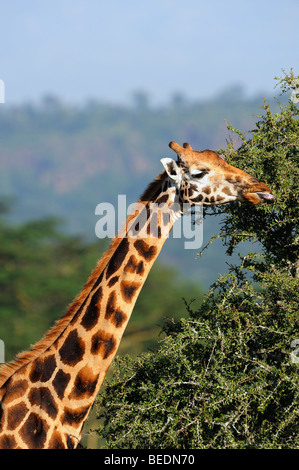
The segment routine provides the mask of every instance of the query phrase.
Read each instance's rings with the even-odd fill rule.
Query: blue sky
[[[112,102],[130,102],[132,91],[146,90],[154,103],[167,102],[173,93],[180,91],[190,99],[202,99],[211,97],[233,84],[242,84],[247,94],[272,93],[275,84],[274,76],[282,76],[282,68],[289,72],[291,66],[298,75],[299,43],[298,25],[299,17],[299,0],[293,0],[142,0],[42,0],[0,0],[0,78],[5,82],[5,99],[8,104],[33,100],[37,101],[46,93],[54,94],[68,102],[82,102],[92,98]]]

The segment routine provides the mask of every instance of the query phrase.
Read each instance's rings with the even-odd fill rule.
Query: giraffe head
[[[245,172],[226,163],[218,154],[210,150],[198,151],[194,151],[190,145],[186,143],[182,147],[175,142],[170,142],[169,146],[177,153],[177,162],[170,158],[163,158],[161,161],[170,179],[176,187],[179,195],[180,203],[199,204],[209,205],[227,203],[235,200],[257,204],[263,201],[274,201],[274,196],[270,193],[270,189],[266,184],[251,176]]]

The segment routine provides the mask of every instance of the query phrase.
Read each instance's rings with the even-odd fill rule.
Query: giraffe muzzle
[[[242,196],[243,200],[253,204],[258,204],[264,202],[268,203],[272,203],[275,201],[275,197],[271,194],[270,189],[266,184],[262,182],[257,180],[257,183],[250,186],[246,188],[242,192]],[[250,181],[255,180],[254,178]]]

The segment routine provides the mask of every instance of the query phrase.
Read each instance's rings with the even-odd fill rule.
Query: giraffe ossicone
[[[28,351],[20,354],[14,361],[0,368],[0,448],[76,448],[80,441],[84,423],[114,357],[139,294],[148,274],[159,254],[165,241],[175,222],[182,214],[184,204],[197,205],[221,204],[237,200],[254,204],[274,199],[267,185],[246,173],[228,164],[218,155],[210,150],[194,151],[189,144],[180,145],[171,141],[170,146],[177,154],[176,161],[168,157],[161,160],[164,170],[148,187],[138,201],[138,210],[132,211],[122,229],[112,242],[110,247],[100,260],[82,290],[65,313],[42,339]],[[161,208],[157,212],[150,210],[151,203]]]

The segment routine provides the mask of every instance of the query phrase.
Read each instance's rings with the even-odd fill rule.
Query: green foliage
[[[248,281],[229,275],[218,281],[214,288],[218,290],[218,295],[211,291],[201,309],[194,313],[189,307],[190,319],[167,324],[164,329],[166,335],[158,352],[146,354],[134,361],[128,357],[119,358],[113,383],[108,386],[100,401],[104,408],[105,426],[100,431],[101,436],[106,438],[108,448],[173,448],[184,449],[207,448],[286,448],[299,447],[298,428],[298,402],[299,394],[298,365],[290,362],[290,343],[298,324],[297,311],[290,306],[284,309],[274,302],[268,302],[272,286],[278,280],[274,277],[269,283],[263,294],[256,294]],[[293,278],[289,286],[294,304],[298,299],[298,290]]]
[[[251,139],[246,140],[244,135],[231,126],[228,128],[238,133],[242,141],[241,147],[236,151],[234,148],[232,139],[226,150],[221,152],[229,163],[242,169],[257,177],[268,184],[277,201],[273,206],[264,204],[257,207],[238,204],[232,204],[228,207],[218,206],[215,210],[216,214],[228,213],[222,224],[221,236],[228,246],[229,255],[239,242],[252,239],[259,240],[263,246],[267,257],[267,261],[284,266],[297,264],[298,256],[298,241],[295,235],[298,224],[299,164],[299,132],[298,107],[290,100],[284,107],[279,104],[280,112],[275,114],[272,113],[268,104],[264,104],[265,113],[256,124]],[[290,77],[286,77],[283,81],[285,87]],[[291,83],[296,79],[292,77]]]
[[[82,286],[101,251],[100,244],[85,244],[81,238],[64,234],[59,226],[61,221],[53,218],[28,222],[20,225],[11,225],[3,216],[0,221],[0,260],[2,269],[0,275],[0,337],[5,343],[6,360],[11,360],[16,354],[40,339],[47,330],[64,312]]]
[[[158,351],[145,353],[134,361],[128,357],[118,359],[114,376],[99,397],[99,415],[104,420],[97,433],[105,439],[108,448],[176,448],[180,449],[211,448],[299,448],[299,396],[298,355],[294,348],[299,343],[298,292],[298,211],[296,206],[298,197],[298,158],[299,146],[298,109],[293,101],[289,101],[275,116],[265,103],[265,114],[258,122],[249,141],[238,131],[243,144],[236,151],[231,142],[224,153],[229,162],[267,182],[276,197],[275,204],[254,206],[234,204],[209,211],[226,215],[219,235],[226,243],[228,252],[232,253],[239,242],[249,239],[260,242],[261,254],[251,253],[240,258],[240,266],[231,266],[229,274],[220,277],[212,286],[199,310],[187,304],[189,318],[178,321],[167,321],[163,328],[164,336]],[[281,80],[283,91],[288,91],[297,77],[287,76]]]

